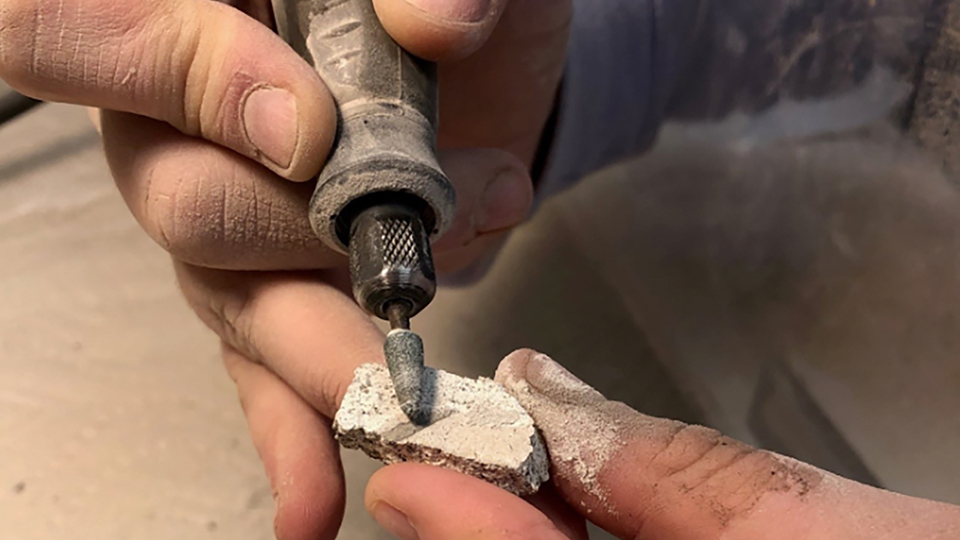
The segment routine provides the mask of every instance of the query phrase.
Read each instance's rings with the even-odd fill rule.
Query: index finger
[[[286,178],[307,181],[319,171],[332,144],[336,128],[336,114],[332,98],[317,73],[275,34],[263,25],[232,7],[207,0],[170,0],[118,2],[113,0],[3,0],[0,4],[0,77],[24,94],[41,99],[133,113],[169,123],[185,134],[210,140],[257,161]]]
[[[383,345],[385,336],[342,288],[350,287],[348,283],[332,284],[343,276],[334,272],[280,272],[266,273],[213,270],[176,262],[177,277],[187,301],[202,320],[228,344],[250,359],[265,365],[322,415],[333,418],[358,366],[371,362],[383,362]]]

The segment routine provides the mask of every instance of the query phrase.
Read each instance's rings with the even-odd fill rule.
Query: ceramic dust
[[[609,510],[608,497],[599,480],[599,474],[618,450],[622,448],[626,433],[618,410],[597,391],[581,381],[547,356],[526,351],[519,351],[504,360],[497,372],[496,380],[505,386],[541,426],[550,426],[544,432],[549,453],[554,466],[572,481],[579,482],[585,491],[591,494]],[[532,368],[536,373],[537,388],[533,387],[528,380]],[[531,355],[529,361],[519,361],[520,356]]]

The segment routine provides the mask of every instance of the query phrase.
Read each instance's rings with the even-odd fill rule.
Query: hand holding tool
[[[333,152],[318,180],[309,213],[313,230],[327,246],[349,255],[352,286],[357,302],[368,312],[392,324],[385,346],[386,359],[400,405],[413,422],[424,423],[428,417],[419,397],[424,364],[421,338],[409,330],[409,320],[432,301],[437,284],[429,241],[450,227],[455,208],[455,192],[436,161],[437,94],[436,65],[411,56],[393,41],[381,25],[370,0],[272,0],[279,34],[303,57],[313,65],[330,90],[338,106],[339,128]]]

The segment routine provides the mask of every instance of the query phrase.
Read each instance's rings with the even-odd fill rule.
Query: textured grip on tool
[[[381,238],[384,246],[384,261],[388,266],[403,267],[413,267],[421,257],[418,253],[413,224],[411,219],[395,217],[388,217],[383,222],[383,230]]]
[[[372,207],[362,212],[354,219],[349,244],[351,279],[355,297],[360,305],[369,312],[383,319],[388,319],[388,307],[391,303],[402,302],[408,307],[408,316],[412,317],[429,304],[435,294],[436,280],[428,236],[417,212],[408,207],[397,204],[384,204]]]
[[[278,31],[316,70],[334,97],[339,115],[337,142],[319,177],[309,209],[311,225],[324,244],[345,254],[349,249],[349,231],[357,200],[388,192],[401,193],[418,198],[423,204],[420,215],[429,236],[438,237],[452,224],[455,208],[455,193],[436,159],[437,91],[437,65],[411,56],[394,41],[380,23],[372,0],[272,0]]]

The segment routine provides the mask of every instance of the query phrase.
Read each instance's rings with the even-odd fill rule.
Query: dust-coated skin
[[[944,540],[960,536],[960,507],[903,496],[856,483],[796,461],[740,443],[709,429],[645,416],[618,402],[611,402],[544,355],[524,349],[507,357],[499,367],[496,379],[515,395],[537,422],[551,454],[553,482],[561,497],[571,505],[567,512],[581,514],[621,538],[663,540],[797,540],[873,540],[886,537],[901,540]],[[539,538],[544,539],[585,538],[569,520],[542,512],[521,499],[490,491],[477,483],[411,465],[391,467],[374,475],[367,493],[367,505],[393,533],[406,540]],[[406,492],[399,483],[414,478],[433,486],[424,492]],[[450,496],[456,485],[462,495]]]

